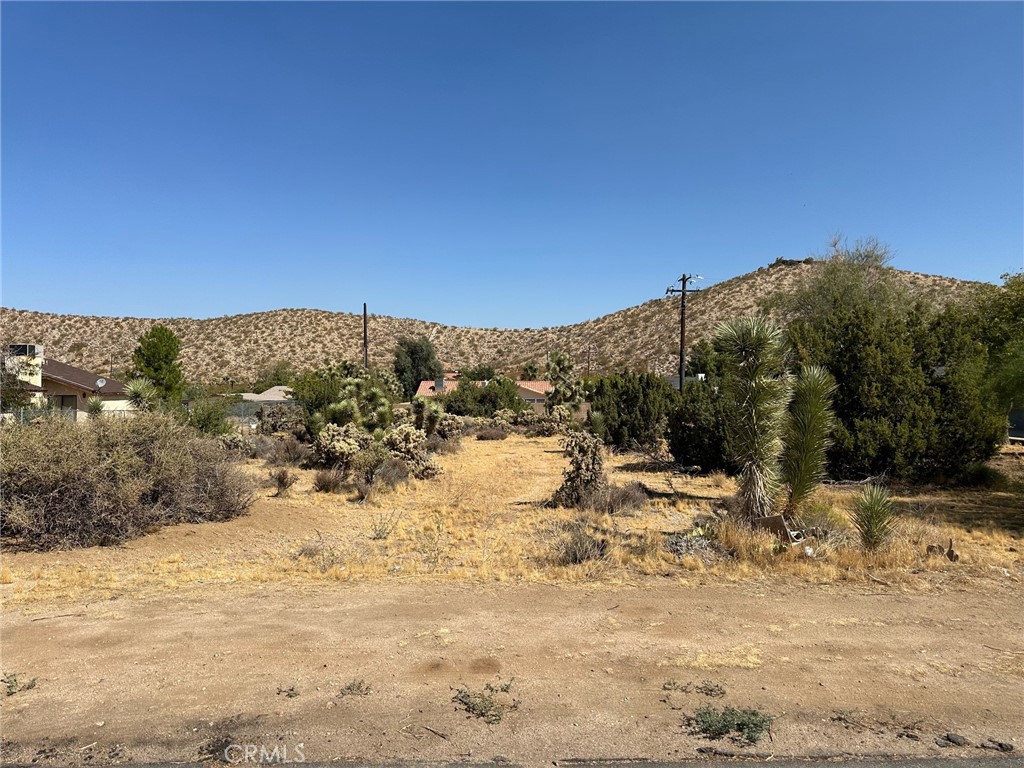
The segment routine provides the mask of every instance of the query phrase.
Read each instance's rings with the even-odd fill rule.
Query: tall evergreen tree
[[[436,379],[442,376],[444,371],[433,344],[424,337],[414,339],[408,338],[399,341],[395,351],[394,360],[394,372],[402,386],[404,397],[410,400],[415,394],[421,381]]]
[[[144,378],[152,382],[161,398],[167,401],[176,401],[180,399],[184,389],[184,379],[178,360],[180,349],[180,341],[173,331],[161,324],[156,324],[140,337],[138,345],[132,354],[133,368],[129,375],[132,378]]]

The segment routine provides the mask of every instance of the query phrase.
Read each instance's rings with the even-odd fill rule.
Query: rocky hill
[[[0,307],[0,324],[3,341],[44,343],[47,356],[105,374],[112,365],[115,374],[127,367],[138,337],[159,321],[172,329],[182,341],[181,362],[189,380],[216,383],[228,377],[247,383],[259,368],[277,360],[290,360],[298,369],[309,368],[326,358],[361,360],[362,327],[360,315],[305,309],[288,309],[207,319],[103,317],[53,314]],[[589,364],[593,373],[625,366],[673,373],[678,362],[678,297],[659,298],[605,316],[566,326],[536,329],[487,329],[450,326],[419,320],[370,315],[371,363],[389,366],[397,339],[424,335],[434,343],[442,360],[450,367],[487,363],[511,371],[528,362],[542,363],[550,349],[570,350],[584,372]],[[753,312],[762,302],[778,294],[791,292],[820,266],[819,262],[779,260],[768,267],[719,283],[690,296],[688,307],[688,342],[707,337],[720,321]],[[974,285],[957,279],[893,270],[913,294],[942,302],[961,294]]]

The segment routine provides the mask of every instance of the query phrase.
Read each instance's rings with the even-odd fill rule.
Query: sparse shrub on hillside
[[[229,519],[245,512],[252,499],[252,485],[230,461],[222,446],[166,415],[141,413],[130,419],[99,419],[77,424],[61,418],[47,418],[31,424],[3,424],[0,428],[0,494],[5,502],[0,531],[36,549],[53,549],[118,543],[141,535],[156,526],[185,522],[200,522]]]
[[[276,490],[275,495],[280,497],[286,495],[292,487],[299,479],[298,474],[284,467],[270,471],[270,480]]]
[[[563,483],[555,493],[553,501],[556,505],[568,507],[583,507],[590,498],[604,491],[607,487],[607,481],[604,474],[602,450],[603,442],[588,432],[569,432],[562,440],[562,446],[569,463],[568,467],[563,473]]]

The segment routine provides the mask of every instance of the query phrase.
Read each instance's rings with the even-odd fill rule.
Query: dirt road
[[[976,745],[989,737],[1024,748],[1024,620],[1020,596],[1013,586],[907,595],[888,594],[884,587],[743,584],[689,587],[654,581],[643,587],[464,586],[417,584],[319,584],[315,589],[255,588],[229,593],[64,605],[48,614],[24,615],[10,608],[3,616],[3,671],[35,686],[3,698],[4,760],[88,763],[195,759],[233,744],[300,749],[306,759],[490,760],[498,755],[525,766],[567,757],[681,759],[696,757],[700,747],[790,755],[835,754],[990,755],[976,746],[939,748],[933,739],[952,730]],[[685,718],[703,704],[761,708],[777,717],[768,736],[753,748],[692,734]],[[451,700],[461,685],[474,692],[511,681],[511,690],[492,697],[508,707],[499,723],[469,716]],[[358,696],[360,679],[372,692]]]

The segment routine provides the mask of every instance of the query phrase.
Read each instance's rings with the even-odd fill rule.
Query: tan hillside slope
[[[206,319],[172,318],[156,319],[66,315],[0,308],[3,341],[44,343],[47,355],[104,374],[112,364],[115,373],[127,367],[138,337],[156,323],[168,325],[182,340],[181,364],[189,380],[216,383],[228,377],[240,382],[249,381],[260,367],[274,360],[289,360],[299,369],[312,367],[324,359],[361,359],[362,328],[360,315],[305,309],[287,309]],[[453,367],[485,363],[511,371],[527,361],[542,364],[551,349],[571,351],[581,368],[598,372],[625,366],[671,373],[678,363],[678,297],[659,299],[574,325],[540,329],[485,329],[450,326],[419,320],[377,316],[370,317],[371,362],[389,366],[398,339],[422,335],[433,341],[443,362]],[[688,310],[688,342],[706,338],[721,321],[753,312],[766,299],[792,291],[819,266],[817,262],[780,260],[768,267],[714,285],[690,296]],[[951,278],[893,270],[912,294],[944,303],[974,285]]]

